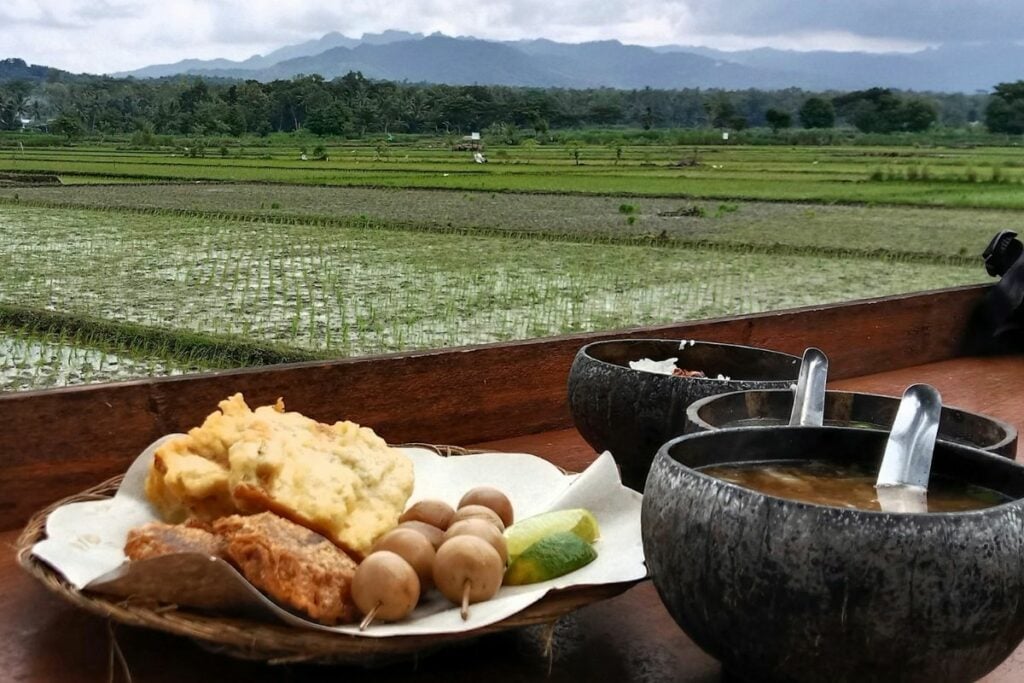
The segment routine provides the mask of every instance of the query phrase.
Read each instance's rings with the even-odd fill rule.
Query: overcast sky
[[[1024,36],[1024,0],[386,0],[317,0],[162,0],[158,3],[139,0],[0,0],[0,58],[11,56],[76,72],[113,72],[192,57],[241,59],[335,31],[351,36],[391,29],[504,39],[544,37],[568,43],[608,38],[641,45],[677,44],[701,45],[729,50],[763,46],[806,50],[810,49],[908,51],[952,41],[1023,40]]]

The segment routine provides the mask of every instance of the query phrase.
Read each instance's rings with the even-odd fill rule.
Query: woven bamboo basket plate
[[[124,599],[79,591],[48,565],[31,555],[32,545],[45,538],[46,517],[56,508],[65,504],[113,497],[123,477],[117,476],[87,490],[59,501],[33,515],[17,540],[16,548],[18,563],[49,590],[72,604],[105,618],[127,625],[154,629],[191,638],[207,649],[238,658],[276,663],[295,662],[379,666],[410,658],[486,634],[533,625],[552,624],[566,614],[583,606],[619,595],[638,582],[576,587],[552,592],[517,614],[491,625],[463,633],[379,638],[353,636],[297,628],[282,624],[208,614],[151,601]],[[442,456],[462,455],[472,452],[462,448],[422,444],[405,444],[432,449]]]

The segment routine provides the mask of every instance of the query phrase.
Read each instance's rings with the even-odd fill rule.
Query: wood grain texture
[[[191,376],[1,395],[0,408],[8,427],[0,432],[0,530],[21,526],[35,509],[122,472],[133,457],[159,436],[196,425],[226,396],[240,390],[252,404],[268,403],[283,395],[288,407],[320,420],[350,419],[371,426],[389,441],[466,444],[571,427],[566,400],[566,381],[575,353],[585,343],[609,338],[693,338],[766,347],[798,354],[808,345],[816,345],[830,355],[833,378],[842,378],[956,357],[967,320],[986,288],[966,287],[921,294],[698,322],[456,349],[324,362],[304,363]]]

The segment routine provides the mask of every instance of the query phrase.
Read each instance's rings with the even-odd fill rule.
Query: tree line
[[[798,125],[808,128],[828,128],[845,123],[865,132],[923,131],[934,125],[961,127],[984,118],[991,131],[1012,133],[1024,131],[1024,81],[998,86],[992,95],[938,94],[919,95],[878,88],[848,93],[812,93],[796,88],[773,91],[749,90],[564,89],[497,86],[413,84],[371,80],[356,72],[328,81],[316,75],[264,83],[181,77],[150,80],[53,76],[40,81],[14,80],[0,83],[0,129],[18,130],[26,118],[31,126],[68,136],[126,133],[237,136],[304,130],[314,134],[357,137],[373,133],[433,133],[460,134],[487,129],[503,131],[511,140],[522,130],[544,136],[549,130],[582,127],[693,128],[707,127],[736,130],[751,127],[769,127],[776,130]]]

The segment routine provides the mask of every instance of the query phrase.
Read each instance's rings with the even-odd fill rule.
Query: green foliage
[[[1001,83],[995,87],[993,94],[985,110],[985,123],[988,129],[993,132],[1015,135],[1024,134],[1024,80],[1011,83]]]
[[[729,127],[729,123],[736,115],[736,107],[727,93],[720,91],[712,93],[705,101],[704,106],[708,121],[712,127],[719,128]]]
[[[353,112],[345,103],[338,101],[333,101],[316,108],[309,112],[305,125],[309,131],[317,135],[349,135],[354,131]]]
[[[68,112],[62,112],[50,125],[50,129],[55,133],[64,137],[66,141],[70,141],[78,139],[84,136],[85,132],[85,128],[80,118],[75,114]]]
[[[741,131],[747,128],[749,124],[747,118],[741,115],[737,115],[729,118],[727,122],[727,127],[735,131]]]
[[[636,205],[623,203],[618,206],[618,212],[622,214],[634,214],[637,210]]]
[[[62,111],[74,112],[82,122],[85,136],[132,134],[142,123],[150,126],[154,135],[251,137],[257,142],[282,133],[325,135],[352,138],[381,133],[387,136],[444,132],[458,137],[496,125],[506,127],[497,137],[515,145],[523,130],[532,130],[538,143],[548,144],[564,130],[596,127],[630,127],[629,138],[641,145],[662,142],[670,129],[693,131],[687,142],[697,142],[709,127],[738,131],[770,125],[767,111],[796,112],[808,98],[826,101],[823,95],[790,89],[776,91],[744,90],[618,90],[603,88],[579,90],[396,83],[369,79],[356,72],[329,81],[315,75],[262,83],[179,78],[143,80],[87,77],[50,81],[44,78],[0,86],[0,128],[21,125],[5,111],[16,108],[40,123],[53,119]],[[926,102],[937,103],[943,124],[963,127],[985,105],[985,95],[929,94]],[[894,130],[915,130],[928,112],[915,104]],[[811,116],[803,125],[828,129],[831,119]],[[604,131],[599,141],[573,133],[589,144],[602,144],[621,132]]]
[[[487,128],[487,134],[488,138],[496,140],[506,145],[514,146],[520,144],[520,132],[518,126],[513,123],[507,122],[496,122]]]
[[[789,128],[792,124],[792,116],[787,112],[781,111],[777,109],[771,108],[765,112],[765,119],[772,131],[776,134],[783,129]]]
[[[938,117],[938,113],[934,103],[922,98],[909,98],[902,103],[895,122],[896,130],[915,132],[925,131],[935,123]]]
[[[22,126],[21,118],[28,112],[28,93],[32,88],[26,81],[15,81],[0,86],[0,131],[14,131],[21,130]]]
[[[545,141],[549,132],[549,125],[548,120],[540,116],[535,116],[531,123],[538,141]]]
[[[143,122],[138,129],[132,135],[130,144],[134,147],[139,147],[150,148],[155,147],[159,144],[150,124]]]
[[[938,112],[933,103],[921,98],[901,98],[889,89],[881,88],[873,88],[863,91],[858,91],[835,97],[833,103],[837,112],[861,131],[867,133],[889,133],[897,131],[917,132],[927,130],[938,119]]]
[[[655,118],[651,105],[646,106],[643,114],[641,118],[641,124],[644,130],[650,130],[653,126],[655,122]]]
[[[799,111],[799,118],[803,127],[811,129],[817,129],[832,128],[835,123],[835,108],[831,101],[821,97],[810,97],[804,102]]]
[[[579,142],[573,141],[568,146],[569,153],[575,164],[577,166],[581,165],[582,148]]]

